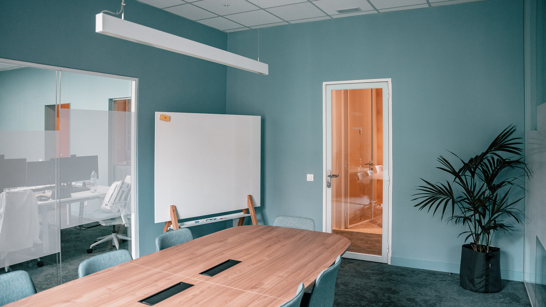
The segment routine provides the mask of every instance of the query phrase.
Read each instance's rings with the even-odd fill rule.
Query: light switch
[[[314,175],[312,174],[307,174],[307,181],[314,181]]]

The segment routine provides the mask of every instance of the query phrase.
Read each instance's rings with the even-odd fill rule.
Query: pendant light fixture
[[[268,75],[268,65],[264,63],[223,50],[171,34],[131,22],[127,21],[123,19],[124,9],[124,2],[122,1],[121,10],[116,13],[104,11],[96,15],[96,33],[102,34],[133,42],[150,46],[157,48],[190,56],[263,75]],[[117,15],[122,14],[122,19],[104,13],[107,12]]]

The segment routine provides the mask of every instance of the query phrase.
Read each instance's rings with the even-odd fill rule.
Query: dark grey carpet
[[[365,233],[353,231],[346,231],[333,229],[332,232],[339,235],[345,237],[351,241],[351,245],[348,251],[353,252],[366,254],[377,255],[381,255],[382,243],[382,234],[375,234]]]
[[[87,254],[87,249],[98,237],[108,235],[112,232],[111,226],[99,226],[83,230],[72,228],[61,230],[61,253],[46,256],[40,259],[44,262],[44,267],[36,267],[37,260],[28,261],[11,266],[9,270],[24,270],[28,272],[32,279],[38,292],[51,288],[60,284],[60,282],[64,283],[78,278],[78,266],[84,260],[93,256],[107,252],[116,249],[106,242],[96,247],[92,254]],[[127,249],[128,243],[122,242],[120,248]],[[0,267],[0,274],[4,274],[5,270]]]
[[[424,306],[429,307],[444,306],[448,307],[455,306],[500,307],[531,306],[523,282],[503,281],[503,290],[498,293],[489,294],[475,293],[461,288],[459,284],[459,275],[440,272],[400,267],[384,264],[355,260],[343,259],[338,273],[334,306],[339,307],[367,306],[372,307]]]

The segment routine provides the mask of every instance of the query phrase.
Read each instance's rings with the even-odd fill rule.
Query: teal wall
[[[467,158],[484,150],[496,135],[509,124],[518,125],[518,135],[523,136],[524,122],[523,45],[523,3],[518,0],[497,0],[423,9],[361,16],[259,29],[260,60],[270,65],[270,76],[260,76],[228,68],[227,89],[227,113],[263,115],[263,174],[262,207],[265,222],[271,223],[277,215],[286,214],[304,216],[314,219],[319,231],[323,222],[322,171],[322,82],[329,81],[392,78],[393,153],[392,246],[392,264],[458,273],[462,239],[456,237],[465,228],[441,221],[439,217],[417,210],[411,200],[420,177],[436,181],[444,179],[436,168],[438,155],[450,156],[447,149]],[[518,225],[514,235],[498,235],[493,245],[501,247],[503,278],[522,280],[523,260],[523,225]],[[258,31],[229,33],[228,50],[254,58],[258,56]],[[315,174],[315,182],[306,182],[306,174]]]
[[[162,232],[162,225],[154,224],[153,208],[154,204],[154,111],[225,113],[226,81],[226,67],[221,65],[129,42],[95,33],[95,15],[103,10],[117,11],[120,1],[109,0],[78,1],[70,0],[5,0],[0,2],[0,58],[10,59],[131,77],[139,78],[138,99],[138,184],[140,253],[144,255],[154,251],[154,238]],[[227,34],[132,0],[127,0],[125,19],[223,49],[227,49]],[[206,229],[192,229],[197,237],[225,225],[213,225]]]

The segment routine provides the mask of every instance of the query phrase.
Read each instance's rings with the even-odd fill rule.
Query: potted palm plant
[[[523,187],[518,184],[524,174],[530,177],[531,173],[524,159],[521,138],[512,136],[517,129],[512,125],[505,129],[498,135],[484,152],[465,161],[455,154],[451,153],[463,164],[457,169],[454,165],[441,155],[438,159],[441,165],[437,168],[448,174],[450,179],[443,183],[434,184],[421,178],[425,184],[417,187],[418,191],[412,201],[419,201],[415,206],[420,210],[428,208],[428,213],[433,209],[433,215],[440,210],[442,220],[446,214],[449,220],[467,226],[467,230],[458,235],[466,235],[465,243],[470,240],[469,244],[463,244],[460,268],[460,283],[463,288],[477,292],[499,292],[502,288],[500,269],[500,249],[491,245],[494,233],[500,230],[510,234],[515,227],[508,222],[512,220],[519,223],[525,219],[522,211],[516,208],[516,204],[523,198],[511,199],[517,190],[523,191]]]

